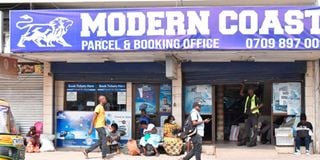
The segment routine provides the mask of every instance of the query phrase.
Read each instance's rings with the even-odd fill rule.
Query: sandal
[[[85,157],[85,159],[89,159],[88,154],[85,150],[81,153],[83,153]]]

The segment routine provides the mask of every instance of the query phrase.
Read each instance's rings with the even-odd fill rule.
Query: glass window
[[[97,92],[98,90],[98,95],[103,95],[107,97],[108,102],[106,106],[106,110],[109,111],[126,111],[126,84],[112,84],[100,83],[99,82]]]
[[[66,86],[66,105],[65,110],[78,111],[93,111],[96,104],[96,96],[97,98],[96,91],[96,84],[92,83],[67,83]]]
[[[102,95],[106,96],[108,102],[104,109],[107,111],[125,111],[126,109],[126,84],[103,83],[77,83],[71,82],[73,83],[66,83],[66,103],[65,110],[78,111],[93,111],[95,107],[98,103],[98,95]]]

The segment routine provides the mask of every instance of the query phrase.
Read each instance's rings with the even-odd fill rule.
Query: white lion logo
[[[25,19],[16,23],[16,27],[21,30],[27,29],[27,30],[21,37],[17,45],[19,47],[25,47],[25,42],[28,41],[32,41],[39,47],[55,47],[55,45],[53,42],[60,44],[64,47],[73,47],[65,41],[63,37],[68,31],[69,27],[73,25],[73,21],[67,18],[63,17],[58,17],[54,19],[48,23],[40,24],[42,23],[35,24],[37,23],[31,23],[33,22],[33,18],[28,15],[24,15],[19,18],[23,19]],[[24,25],[20,26],[22,25],[20,24],[26,24]]]

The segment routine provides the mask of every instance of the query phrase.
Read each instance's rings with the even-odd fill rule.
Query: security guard
[[[257,140],[258,124],[259,110],[263,105],[260,101],[258,97],[255,95],[253,87],[249,87],[248,90],[248,94],[246,97],[245,101],[244,114],[246,114],[248,118],[247,119],[245,125],[245,132],[243,136],[245,138],[240,139],[239,143],[238,144],[239,146],[246,145],[249,147],[253,147],[256,146]],[[242,82],[241,87],[240,95],[245,98],[244,91],[245,86]],[[252,130],[253,132],[253,136],[251,136]]]

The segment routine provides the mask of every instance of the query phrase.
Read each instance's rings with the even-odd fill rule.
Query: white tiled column
[[[51,67],[50,63],[46,62],[44,64],[43,84],[43,125],[44,123],[43,132],[46,134],[52,134],[53,132],[53,91],[53,76],[51,73]]]
[[[59,111],[63,111],[64,109],[64,95],[65,93],[64,88],[65,90],[64,85],[64,81],[55,81],[55,109],[56,107],[55,112]]]
[[[132,86],[132,82],[127,82],[126,85],[127,89],[126,90],[127,94],[126,92],[127,95],[126,100],[126,111],[131,113],[134,112],[133,109],[132,102],[133,98],[132,93],[133,91]],[[134,124],[134,117],[132,117],[132,121]],[[133,138],[134,134],[133,135],[132,133],[131,138]],[[134,131],[134,129],[131,130]]]
[[[318,60],[314,62],[315,67],[314,71],[315,71],[314,81],[315,85],[314,87],[315,97],[315,115],[314,132],[315,133],[314,140],[314,144],[316,153],[320,153],[320,107],[320,92],[319,87],[320,79],[319,60]]]
[[[314,128],[314,134],[313,138],[314,142],[313,145],[314,149],[318,154],[319,152],[319,128],[318,124],[319,122],[319,118],[316,118],[319,113],[319,108],[318,110],[319,104],[319,61],[308,61],[307,64],[307,71],[305,75],[305,112],[307,116],[307,120],[313,124]]]
[[[133,112],[132,103],[132,82],[127,82],[126,85],[127,89],[126,93],[127,91],[126,95],[127,94],[126,104],[127,112],[131,112],[131,113]]]
[[[182,123],[183,111],[182,105],[182,77],[181,64],[178,64],[177,71],[177,78],[176,80],[172,80],[172,114],[176,117],[176,121],[181,127]]]

